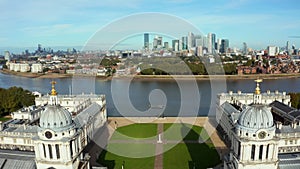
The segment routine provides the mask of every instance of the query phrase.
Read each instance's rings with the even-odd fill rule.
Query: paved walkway
[[[161,141],[161,143],[157,142],[156,146],[156,150],[155,152],[156,156],[155,158],[154,169],[163,169],[163,145]],[[157,128],[157,132],[158,138],[160,135],[160,139],[162,142],[163,138],[163,123],[158,123]]]

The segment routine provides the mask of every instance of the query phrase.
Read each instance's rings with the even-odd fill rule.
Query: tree
[[[22,89],[23,88],[17,87],[12,87],[8,89],[4,89],[0,88],[0,116],[7,115],[10,113],[15,111],[23,107],[26,107],[34,104],[34,95],[32,95],[30,91]]]
[[[297,109],[300,109],[300,93],[289,93],[289,94],[291,97],[291,106]]]

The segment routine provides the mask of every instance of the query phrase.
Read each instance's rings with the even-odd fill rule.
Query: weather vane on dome
[[[52,80],[51,83],[52,87],[51,94],[52,96],[56,96],[57,94],[55,87],[56,81]]]
[[[259,83],[262,83],[263,80],[258,78],[259,79],[254,80],[257,84],[256,85],[255,94],[260,94],[260,87]]]

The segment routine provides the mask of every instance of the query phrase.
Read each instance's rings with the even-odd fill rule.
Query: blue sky
[[[296,0],[188,0],[153,0],[149,1],[143,0],[99,0],[95,1],[79,0],[53,0],[49,1],[27,0],[22,1],[14,0],[0,0],[1,11],[0,20],[0,48],[3,49],[10,47],[36,47],[39,43],[46,47],[63,46],[83,46],[94,33],[114,21],[126,16],[138,13],[149,12],[155,12],[168,14],[179,17],[196,26],[199,30],[205,34],[212,32],[217,34],[217,38],[229,38],[231,47],[241,47],[242,43],[246,42],[248,46],[257,49],[265,48],[269,45],[284,46],[288,40],[298,48],[300,47],[300,38],[289,38],[289,36],[300,36],[300,20],[299,9],[300,1]]]

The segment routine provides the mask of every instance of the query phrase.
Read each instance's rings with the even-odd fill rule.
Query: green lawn
[[[4,122],[10,120],[11,118],[0,117],[0,121]]]
[[[190,125],[191,124],[173,123],[175,124],[167,123],[169,124],[164,124],[164,139],[171,140],[199,140],[200,136],[201,136],[202,139],[209,139],[207,133],[202,127]]]
[[[126,126],[117,128],[116,133],[115,131],[111,139],[112,140],[122,140],[146,138],[152,137],[156,137],[157,133],[157,124],[134,124]]]
[[[108,167],[110,169],[121,169],[121,167],[124,160],[125,163],[125,167],[123,168],[138,169],[152,169],[154,168],[155,152],[155,144],[133,144],[123,143],[125,144],[117,143],[112,143],[108,145],[108,147],[107,151],[103,151],[99,157],[99,163],[103,165]],[[143,158],[136,158],[138,157],[145,157]]]
[[[188,144],[181,143],[176,145],[172,144],[168,144],[164,145],[164,149],[166,150],[170,149],[170,150],[164,153],[164,157],[163,159],[164,165],[163,169],[194,169],[194,165],[195,165],[195,169],[204,169],[218,165],[221,161],[220,162],[219,156],[217,152],[212,144],[204,144],[206,143],[198,144],[192,144],[188,143]]]
[[[118,128],[111,138],[114,142],[109,143],[107,147],[107,151],[103,151],[99,157],[99,163],[111,169],[120,169],[124,160],[125,163],[125,169],[129,168],[132,169],[154,169],[155,153],[156,144],[141,142],[146,138],[150,139],[156,139],[157,129],[157,124],[134,124],[127,126]],[[209,141],[205,143],[190,143],[168,144],[163,144],[164,152],[163,157],[164,169],[203,169],[215,166],[220,163],[219,156],[212,143]],[[208,137],[206,131],[201,127],[188,124],[164,124],[164,139],[171,140],[199,140],[199,138]],[[134,138],[135,143],[131,143],[130,139]],[[129,136],[124,139],[124,135]],[[119,142],[116,140],[124,140]],[[150,137],[155,136],[154,138]]]

